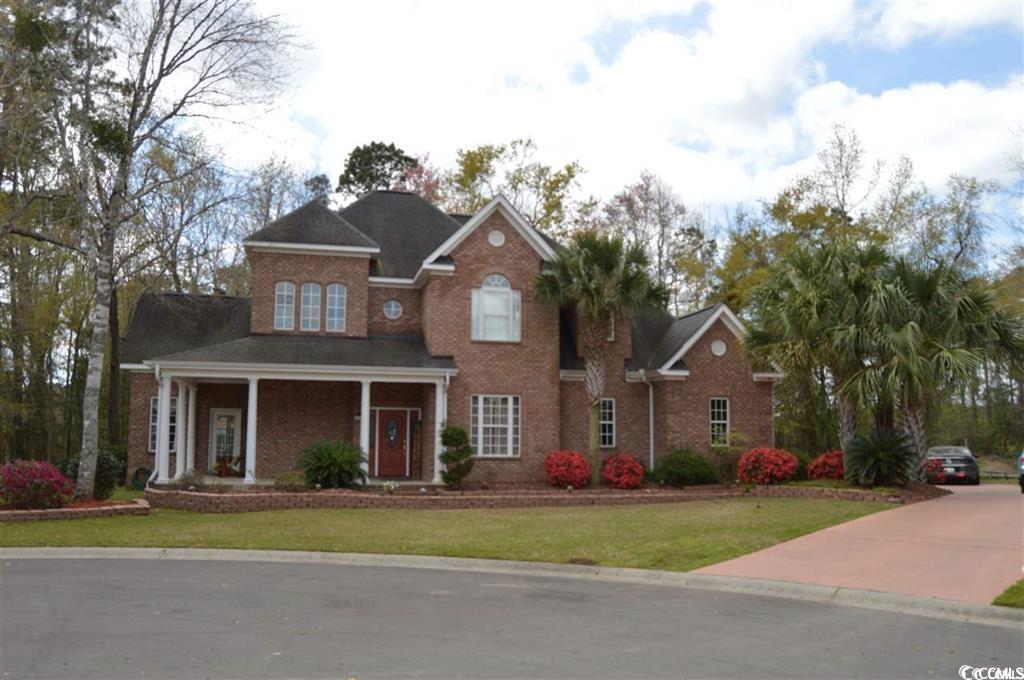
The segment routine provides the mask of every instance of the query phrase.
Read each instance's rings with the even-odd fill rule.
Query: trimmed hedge
[[[717,467],[702,455],[688,448],[676,449],[656,462],[652,477],[657,482],[671,486],[680,487],[705,484],[712,484],[720,482],[720,474]]]

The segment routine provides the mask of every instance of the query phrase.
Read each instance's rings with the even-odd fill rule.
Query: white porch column
[[[176,423],[175,452],[175,469],[174,480],[182,477],[185,470],[185,461],[187,445],[187,428],[191,426],[188,420],[187,385],[182,381],[177,382]]]
[[[442,483],[441,470],[442,465],[440,457],[441,453],[441,431],[444,425],[446,409],[447,405],[445,385],[443,381],[437,381],[435,384],[435,405],[434,428],[434,468],[433,483]]]
[[[188,384],[188,408],[187,423],[188,425],[186,441],[186,450],[185,463],[187,472],[194,472],[195,468],[195,442],[197,426],[196,420],[197,400],[197,386],[194,384]]]
[[[256,484],[256,457],[258,378],[252,377],[248,381],[248,402],[246,436],[245,471],[244,484]]]
[[[364,378],[361,382],[360,434],[359,439],[359,445],[366,457],[363,462],[362,467],[364,474],[369,475],[370,436],[371,404],[371,391],[372,381]]]
[[[165,483],[169,481],[170,403],[172,386],[170,377],[162,376],[160,382],[158,396],[158,423],[156,465],[158,473],[157,478],[157,483]]]

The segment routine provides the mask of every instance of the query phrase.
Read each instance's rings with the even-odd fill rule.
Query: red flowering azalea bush
[[[550,484],[559,487],[571,486],[575,488],[581,488],[587,486],[590,480],[590,466],[584,455],[575,451],[563,450],[549,453],[545,459],[545,473]]]
[[[924,465],[925,478],[929,484],[942,484],[946,482],[946,476],[942,459],[927,459]]]
[[[819,479],[840,480],[844,479],[843,452],[838,450],[825,453],[812,460],[807,467],[807,473],[808,479]]]
[[[740,458],[738,465],[738,478],[741,483],[750,484],[773,484],[793,480],[799,465],[799,461],[797,457],[787,451],[769,448],[757,448],[749,451]]]
[[[635,456],[625,453],[618,453],[605,458],[602,469],[602,478],[608,486],[618,489],[633,489],[638,488],[643,484],[644,470],[643,466]]]
[[[42,461],[14,460],[0,468],[0,504],[19,509],[44,509],[59,508],[71,502],[74,496],[74,484],[53,465]]]

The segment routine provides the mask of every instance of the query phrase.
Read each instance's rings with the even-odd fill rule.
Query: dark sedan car
[[[976,485],[980,483],[979,467],[976,459],[968,448],[957,446],[939,446],[928,449],[927,455],[928,459],[941,459],[947,483],[960,482]]]

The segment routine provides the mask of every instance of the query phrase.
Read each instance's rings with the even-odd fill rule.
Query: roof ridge
[[[217,293],[195,293],[175,291],[143,291],[141,294],[165,297],[174,296],[200,298],[216,298],[227,299],[252,300],[251,296],[229,295]]]
[[[711,305],[704,307],[700,309],[683,315],[678,317],[673,317],[674,321],[682,320],[713,309],[726,303],[718,302]]]

